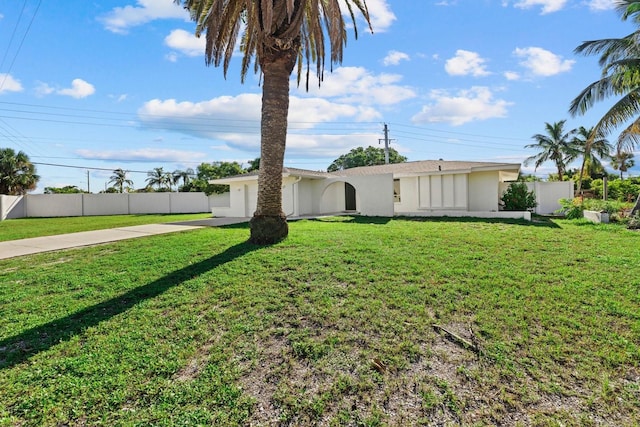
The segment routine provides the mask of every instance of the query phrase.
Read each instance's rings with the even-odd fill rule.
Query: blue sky
[[[343,63],[326,72],[321,88],[312,80],[309,93],[292,78],[286,166],[323,171],[337,157],[358,146],[378,145],[386,122],[394,148],[411,160],[439,159],[452,160],[519,162],[536,152],[523,147],[533,142],[530,136],[544,131],[544,123],[566,119],[568,128],[593,126],[611,102],[600,104],[584,116],[573,118],[568,115],[569,102],[601,73],[595,57],[574,56],[573,51],[582,41],[622,36],[634,30],[631,24],[622,22],[613,9],[614,0],[367,0],[374,31],[371,35],[361,21],[357,41],[350,30]],[[74,185],[87,189],[87,173],[92,193],[104,189],[113,168],[129,170],[136,187],[144,187],[147,171],[159,166],[168,171],[197,167],[201,162],[234,161],[245,163],[259,156],[259,128],[261,93],[259,75],[249,74],[244,84],[240,82],[238,54],[233,60],[225,80],[222,69],[205,66],[203,40],[193,37],[194,27],[186,12],[169,0],[66,0],[65,5],[39,0],[3,0],[0,9],[0,146],[25,151],[34,162],[68,166],[37,165],[41,180],[37,192],[48,186]],[[554,170],[550,163],[537,170],[541,177]]]

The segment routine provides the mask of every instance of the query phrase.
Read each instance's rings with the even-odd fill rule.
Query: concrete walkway
[[[206,226],[219,226],[236,224],[248,221],[248,218],[213,218],[204,220],[188,221],[177,223],[152,224],[81,232],[0,242],[0,259],[5,259],[38,253],[92,245],[122,240],[169,233],[197,229]]]

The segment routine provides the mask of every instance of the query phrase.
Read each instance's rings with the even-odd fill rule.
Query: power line
[[[0,83],[0,89],[1,91],[17,58],[19,53],[30,30],[36,16],[40,7],[42,0],[39,0],[38,4],[34,12],[22,38],[15,54],[5,74],[3,79]],[[26,5],[26,0],[25,1],[22,12],[24,8]],[[20,18],[22,15],[21,11]],[[13,34],[12,39],[13,41]],[[4,64],[4,58],[3,61]]]

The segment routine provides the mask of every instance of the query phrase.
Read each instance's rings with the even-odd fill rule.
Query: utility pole
[[[384,130],[384,139],[379,139],[379,144],[381,140],[385,142],[385,150],[384,148],[385,156],[385,164],[389,164],[389,144],[393,140],[389,139],[389,133],[387,124],[385,122],[383,132]]]

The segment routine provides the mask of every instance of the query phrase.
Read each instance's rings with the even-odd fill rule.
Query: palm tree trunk
[[[263,56],[260,66],[264,76],[263,85],[261,128],[261,151],[258,186],[257,208],[250,222],[251,235],[250,242],[257,244],[271,244],[286,238],[288,234],[288,226],[282,208],[282,174],[287,132],[287,120],[289,104],[289,81],[296,59],[296,48],[287,50],[273,51]]]

